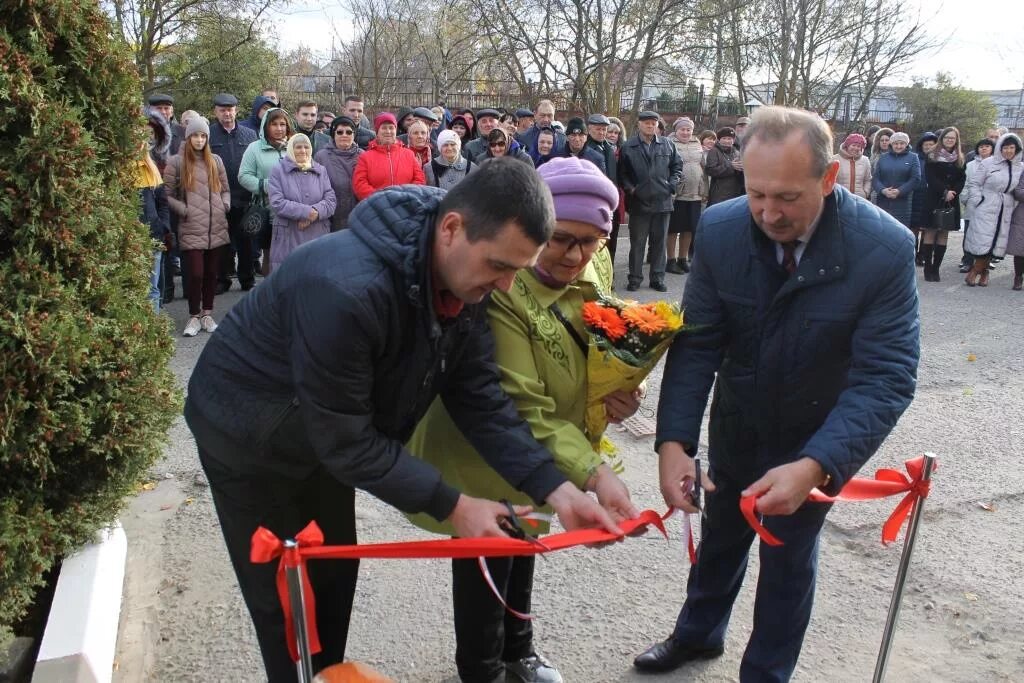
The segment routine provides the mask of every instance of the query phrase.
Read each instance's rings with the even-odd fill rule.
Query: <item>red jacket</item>
[[[396,141],[392,146],[386,148],[375,140],[370,142],[366,152],[359,156],[353,175],[352,183],[356,197],[360,200],[367,198],[377,190],[394,185],[414,184],[425,185],[425,177],[421,166],[417,161],[415,154],[400,141]]]

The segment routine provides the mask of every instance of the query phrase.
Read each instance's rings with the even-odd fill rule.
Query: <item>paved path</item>
[[[999,264],[987,289],[967,289],[954,269],[961,252],[954,237],[941,283],[920,283],[922,299],[922,358],[917,398],[868,469],[895,465],[925,450],[937,451],[942,461],[926,511],[890,669],[889,681],[1024,681],[1024,578],[1020,520],[1024,518],[1024,478],[1020,466],[1024,436],[1024,293],[1010,291],[1011,263]],[[165,459],[154,470],[155,490],[139,495],[123,519],[131,543],[116,681],[257,681],[263,678],[254,636],[233,578],[190,434],[180,419],[172,430]],[[724,657],[660,677],[637,677],[630,668],[633,655],[670,632],[679,606],[687,567],[678,533],[670,543],[652,534],[605,550],[571,550],[538,562],[535,596],[537,643],[571,683],[646,680],[715,682],[736,680],[739,660],[750,626],[757,553],[752,553],[751,577],[738,599]],[[869,681],[901,549],[879,545],[880,527],[894,502],[837,506],[822,537],[820,578],[815,611],[794,681]],[[432,683],[454,680],[449,567],[444,561],[363,562],[348,656],[371,664],[401,681]],[[639,505],[660,509],[652,441],[614,431],[627,466],[626,479]],[[359,494],[359,534],[364,542],[427,537],[378,500]],[[178,378],[185,383],[207,336],[180,339],[173,363]],[[187,311],[180,299],[167,308],[180,332]],[[670,299],[679,300],[686,276],[669,275]],[[217,298],[218,318],[242,295],[236,291]],[[656,406],[660,368],[652,377],[648,407]],[[623,287],[625,246],[619,256],[619,286]],[[641,298],[652,299],[656,293],[643,289]]]

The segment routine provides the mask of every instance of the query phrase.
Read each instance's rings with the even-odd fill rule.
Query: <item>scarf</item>
[[[416,156],[417,162],[421,167],[431,161],[432,156],[431,147],[428,145],[421,148],[410,147],[410,148]]]
[[[309,171],[312,167],[312,145],[309,139],[305,134],[297,133],[291,137],[288,141],[286,149],[286,155],[291,161],[295,162],[296,166],[302,171]],[[298,162],[295,156],[295,145],[303,143],[310,148],[310,155],[308,160],[302,163]]]
[[[955,151],[949,151],[941,147],[937,149],[937,150],[934,156],[936,161],[950,163],[957,162],[959,158],[959,154]]]

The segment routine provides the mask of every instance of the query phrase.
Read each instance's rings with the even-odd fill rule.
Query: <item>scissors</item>
[[[547,551],[552,549],[535,537],[527,533],[520,523],[513,506],[507,499],[503,499],[498,502],[502,504],[507,508],[508,515],[499,518],[498,525],[505,533],[514,538],[527,541]]]
[[[690,496],[693,503],[697,509],[701,519],[706,520],[706,511],[702,504],[701,466],[699,457],[694,457],[695,472],[695,476],[693,485]]]

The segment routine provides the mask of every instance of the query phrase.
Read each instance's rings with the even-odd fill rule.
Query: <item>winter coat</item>
[[[959,198],[961,203],[962,217],[966,220],[970,220],[972,216],[971,204],[971,179],[973,174],[977,173],[977,169],[983,159],[976,157],[972,160],[967,162],[965,169],[965,173],[966,179],[964,188]]]
[[[272,268],[277,268],[298,246],[330,233],[331,219],[336,207],[336,200],[326,168],[315,161],[309,171],[303,171],[289,158],[285,158],[272,171],[269,179],[268,190],[270,204],[273,214],[273,228],[271,248]],[[303,229],[298,225],[301,220],[307,219],[312,208],[317,211],[318,219]]]
[[[877,194],[876,199],[878,206],[904,225],[910,228],[911,208],[911,199],[918,182],[921,171],[918,156],[908,149],[898,155],[891,149],[879,158],[872,180],[872,186]],[[895,188],[899,190],[899,195],[894,199],[889,199],[882,194],[882,189]]]
[[[478,169],[479,165],[460,155],[457,161],[453,164],[446,164],[443,158],[435,158],[423,166],[425,178],[425,184],[449,190],[468,175]]]
[[[866,199],[870,197],[872,177],[872,163],[862,154],[854,160],[842,150],[831,159],[839,162],[839,167],[837,183],[851,192]]]
[[[233,130],[228,133],[218,121],[214,120],[210,125],[209,144],[212,152],[221,158],[224,163],[229,182],[232,199],[232,206],[238,208],[247,206],[251,198],[251,193],[239,183],[238,174],[244,154],[249,145],[257,140],[257,133],[249,128],[236,124]]]
[[[998,140],[995,154],[981,162],[971,180],[970,199],[972,206],[971,226],[965,237],[964,248],[966,252],[979,257],[993,256],[1001,257],[1006,254],[1011,218],[1018,201],[1013,194],[1020,183],[1022,172],[1021,141],[1016,135],[1006,134]],[[1005,160],[999,150],[1003,140],[1012,135],[1017,142],[1017,154],[1013,160]]]
[[[354,145],[347,150],[341,150],[332,145],[315,154],[314,160],[325,167],[336,198],[336,208],[331,218],[331,232],[346,228],[349,214],[355,206],[357,201],[353,184],[353,179],[356,163],[363,150]]]
[[[928,159],[925,164],[924,170],[927,180],[927,188],[925,192],[925,210],[928,221],[924,227],[934,227],[933,212],[937,209],[949,207],[954,208],[956,224],[955,230],[959,230],[960,224],[960,203],[958,197],[963,190],[966,180],[966,173],[965,168],[955,163]],[[946,192],[951,190],[958,195],[948,204],[945,199]]]
[[[702,192],[703,188],[704,168],[704,152],[701,144],[695,137],[686,143],[680,142],[673,137],[671,139],[683,164],[683,173],[676,189],[675,201],[700,201],[706,198]]]
[[[361,149],[366,150],[371,142],[376,138],[376,134],[373,130],[360,125],[355,132],[355,142]]]
[[[590,146],[584,145],[579,154],[573,154],[567,144],[562,153],[557,156],[566,157],[575,156],[575,157],[589,161],[592,163],[605,174],[607,169],[603,155],[597,150]],[[532,157],[529,162],[533,163]]]
[[[593,139],[588,137],[586,144],[588,149],[592,149],[603,158],[605,175],[614,183],[618,183],[617,168],[617,151],[616,147],[606,140],[600,143]]]
[[[284,144],[277,148],[268,141],[265,130],[267,115],[265,114],[258,133],[258,139],[247,147],[240,163],[238,176],[239,184],[254,195],[259,195],[266,199],[267,183],[273,168],[277,166],[284,157],[286,149]]]
[[[259,109],[268,103],[274,103],[273,99],[261,95],[254,98],[249,116],[245,119],[239,122],[239,124],[257,133],[261,131],[262,122],[261,118],[257,116]]]
[[[621,147],[619,162],[619,181],[625,193],[626,199],[626,210],[632,213],[672,213],[674,193],[682,176],[682,162],[676,152],[675,147],[667,138],[656,135],[650,145],[644,142],[638,132]]]
[[[745,195],[745,181],[743,171],[738,171],[732,166],[732,162],[740,159],[740,151],[733,146],[725,147],[717,143],[708,151],[705,164],[705,168],[710,180],[710,186],[707,201],[708,206],[740,196]]]
[[[428,463],[416,458],[403,446],[436,396],[441,397],[450,415],[476,448],[505,479],[540,503],[565,480],[547,451],[534,438],[500,385],[485,303],[465,306],[455,317],[440,322],[434,310],[431,260],[437,211],[445,193],[437,188],[407,186],[386,189],[359,203],[350,216],[349,228],[297,249],[285,263],[231,309],[207,343],[191,377],[184,415],[204,450],[240,476],[266,474],[302,481],[320,468],[349,485],[364,490],[407,513],[427,512],[440,521],[450,516],[459,495]]]
[[[920,148],[916,154],[921,172],[912,196],[911,207],[910,227],[915,228],[930,227],[932,224],[932,218],[928,208],[927,194],[928,186],[928,182],[925,170],[925,166],[927,160]],[[919,140],[918,147],[922,144]]]
[[[678,336],[667,354],[659,406],[656,447],[667,440],[698,445],[705,407],[713,384],[708,457],[714,468],[743,488],[772,468],[807,456],[817,461],[832,478],[826,492],[834,495],[872,456],[914,397],[919,353],[919,322],[914,239],[909,231],[880,210],[837,186],[827,198],[817,227],[792,276],[780,265],[775,244],[751,222],[749,202],[745,196],[710,208],[703,214],[702,227],[696,234],[696,255],[683,295],[687,321],[696,331]]]
[[[587,381],[587,359],[551,308],[555,305],[584,339],[587,331],[582,319],[582,304],[611,291],[613,269],[607,250],[597,253],[573,285],[559,290],[544,286],[528,268],[518,272],[510,292],[494,292],[488,306],[489,325],[495,341],[496,360],[501,376],[501,385],[531,429],[534,437],[552,453],[557,467],[581,490],[603,460],[594,450],[585,432]],[[407,446],[412,452],[438,468],[444,481],[466,494],[494,500],[506,499],[516,504],[531,505],[528,498],[511,487],[490,467],[455,427],[442,402],[435,400]],[[410,519],[423,529],[453,536],[453,527],[421,514]],[[545,533],[545,525],[532,530]]]
[[[180,185],[182,158],[179,154],[169,160],[163,172],[164,184],[168,203],[172,212],[178,216],[178,242],[180,250],[210,250],[230,243],[227,213],[231,207],[231,194],[223,161],[217,155],[213,155],[220,181],[221,192],[213,192],[208,178],[206,165],[201,159],[194,162],[194,189],[188,190]]]
[[[147,187],[139,188],[139,205],[140,209],[139,220],[149,227],[151,238],[163,243],[166,235],[170,233],[170,212],[163,184],[155,187]]]
[[[378,190],[395,185],[417,184],[422,186],[425,182],[422,168],[416,161],[415,155],[399,141],[390,146],[383,146],[375,140],[370,143],[366,152],[359,156],[353,176],[353,186],[358,200],[365,199]]]
[[[1014,192],[1014,197],[1017,201],[1017,205],[1011,216],[1011,223],[1008,235],[1006,253],[1013,256],[1024,256],[1024,173],[1022,173]]]

